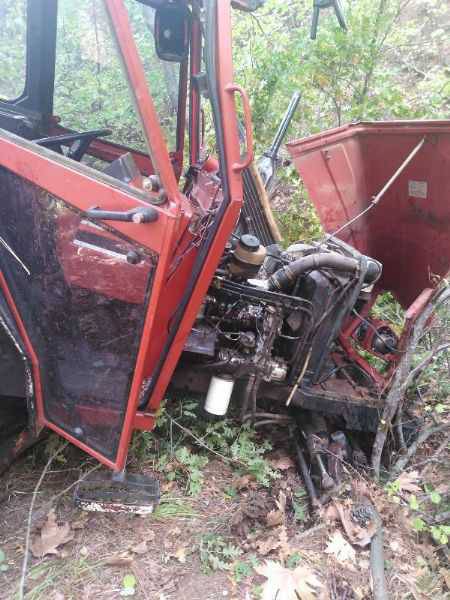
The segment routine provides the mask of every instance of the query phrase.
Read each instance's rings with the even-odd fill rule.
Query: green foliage
[[[181,466],[181,471],[186,474],[187,482],[187,490],[190,495],[197,495],[201,490],[204,479],[202,470],[208,462],[208,457],[192,453],[190,449],[185,446],[178,448],[175,454],[175,458]]]
[[[415,495],[411,494],[408,499],[409,508],[413,513],[418,511],[421,516],[415,515],[410,522],[412,530],[419,534],[429,533],[434,541],[439,544],[444,545],[448,543],[450,535],[450,525],[445,523],[441,524],[434,524],[429,525],[429,519],[423,518],[425,507],[422,505],[427,502],[420,503]],[[424,489],[427,494],[427,498],[432,508],[440,505],[443,501],[442,495],[429,484],[424,484]],[[388,483],[388,492],[395,493],[399,491],[394,482],[389,489]]]
[[[204,481],[203,471],[215,451],[224,461],[228,461],[241,474],[252,474],[257,482],[264,486],[269,486],[271,481],[280,476],[263,456],[273,448],[268,440],[258,438],[256,431],[248,425],[237,426],[226,420],[211,423],[198,417],[198,402],[182,396],[177,402],[173,401],[170,407],[173,417],[163,408],[160,413],[156,430],[150,434],[142,433],[135,436],[130,454],[139,464],[151,462],[155,469],[165,474],[168,480],[177,480],[185,485],[186,492],[191,495],[196,495],[201,491]],[[236,492],[228,489],[228,496],[233,497]],[[201,440],[202,446],[197,442]]]
[[[123,577],[122,584],[122,589],[120,593],[121,596],[134,596],[136,591],[136,586],[137,582],[135,576],[132,574],[128,574]]]
[[[292,136],[301,136],[333,126],[360,119],[426,118],[447,116],[450,102],[449,66],[445,56],[446,41],[450,34],[450,5],[433,0],[354,0],[345,4],[348,32],[339,29],[332,11],[322,17],[316,41],[309,40],[311,6],[303,0],[282,3],[277,0],[268,0],[256,16],[236,14],[234,31],[234,55],[238,78],[252,94],[252,105],[258,145],[265,146],[269,142],[292,93],[298,89],[302,92],[301,106],[292,129]]]
[[[2,25],[0,28],[0,48],[1,64],[0,87],[0,99],[13,100],[20,97],[25,88],[26,66],[26,7],[27,3],[26,0],[2,0],[0,3],[0,21]],[[3,26],[5,22],[9,25],[7,27]]]
[[[245,579],[249,577],[253,574],[253,570],[255,566],[259,563],[254,555],[249,557],[249,561],[243,561],[239,560],[234,563],[233,568],[233,576],[236,583],[241,583]]]
[[[286,561],[286,567],[290,569],[294,569],[300,564],[301,560],[301,556],[299,552],[295,552],[289,556]]]
[[[229,541],[225,540],[222,536],[217,535],[214,533],[208,533],[201,537],[199,549],[202,566],[205,573],[218,570],[230,570],[234,562],[242,553],[240,549]]]
[[[302,488],[300,488],[294,492],[292,502],[294,513],[295,520],[298,522],[306,522],[308,515],[308,499],[307,492]]]

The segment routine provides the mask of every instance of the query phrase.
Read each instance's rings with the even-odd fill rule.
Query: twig
[[[220,458],[227,463],[231,463],[238,464],[242,466],[246,466],[244,462],[243,462],[238,459],[229,458],[210,447],[205,443],[198,437],[189,429],[179,423],[172,417],[168,414],[169,419],[180,429],[195,440],[198,445],[199,445]]]
[[[401,391],[405,391],[410,386],[413,381],[419,377],[419,376],[428,365],[435,360],[440,353],[450,348],[450,343],[444,343],[432,349],[428,355],[413,369],[411,371],[408,376],[405,380],[400,389]]]
[[[433,454],[429,459],[430,463],[425,466],[422,471],[422,477],[426,474],[429,469],[431,465],[431,462],[436,460],[443,450],[447,448],[449,444],[450,440],[450,436],[446,436],[446,437]]]
[[[432,435],[450,429],[450,422],[446,422],[437,426],[433,426],[423,429],[414,442],[408,447],[407,452],[398,459],[391,470],[391,478],[394,478],[401,473],[407,464],[417,451],[418,447],[422,444]]]
[[[28,564],[30,540],[33,510],[37,495],[43,480],[53,461],[67,446],[69,442],[64,442],[50,457],[45,466],[33,491],[28,516],[25,540],[25,545],[21,576],[19,587],[19,592],[18,596],[19,600],[24,600],[25,586]]]
[[[371,462],[375,479],[379,479],[382,452],[395,415],[399,410],[404,397],[405,387],[411,376],[410,369],[412,357],[423,334],[430,317],[437,307],[447,301],[450,297],[450,288],[447,287],[440,290],[422,311],[412,328],[407,345],[392,379],[391,387],[386,397],[382,414],[379,423],[375,439],[372,450]],[[414,368],[412,372],[418,373]]]
[[[55,495],[47,502],[41,507],[32,520],[36,521],[39,517],[48,512],[48,511],[55,502],[57,500],[61,497],[67,493],[78,484],[82,482],[85,478],[93,472],[101,468],[102,464],[98,464],[93,467],[87,471],[79,478],[61,491]]]

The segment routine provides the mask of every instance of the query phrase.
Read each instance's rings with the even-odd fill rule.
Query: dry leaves
[[[291,468],[295,468],[295,464],[292,458],[288,455],[278,455],[280,456],[273,457],[268,460],[269,464],[274,468],[283,471],[287,470]]]
[[[126,553],[119,555],[114,555],[104,561],[104,564],[112,566],[128,566],[132,564],[133,562],[133,557],[129,555]]]
[[[290,570],[273,561],[268,561],[263,565],[255,568],[257,573],[267,578],[263,587],[262,600],[302,600],[314,600],[321,584],[314,573],[308,568],[304,566],[299,566],[294,570]]]
[[[277,509],[271,510],[266,516],[266,522],[269,527],[275,527],[283,524],[285,515],[286,503],[286,496],[284,492],[280,491],[278,499],[276,502]]]
[[[355,545],[362,547],[364,547],[368,545],[376,531],[377,526],[373,518],[364,527],[355,522],[352,516],[352,512],[355,508],[354,506],[344,507],[342,503],[336,500],[331,508],[330,506],[325,513],[327,519],[331,521],[339,519],[350,542]]]
[[[34,557],[39,558],[49,554],[58,555],[58,547],[72,540],[74,536],[68,523],[63,523],[62,525],[58,525],[54,508],[48,513],[46,521],[38,534],[33,537],[31,544],[31,550]]]
[[[135,546],[132,547],[131,550],[134,553],[140,555],[147,553],[149,549],[148,548],[146,540],[145,540]]]
[[[171,558],[175,558],[176,559],[182,564],[186,563],[187,549],[188,548],[183,547],[179,547],[175,552],[167,554],[167,559]]]
[[[325,553],[333,555],[339,563],[353,562],[355,561],[356,553],[352,546],[349,544],[340,531],[336,531],[331,537],[329,542],[325,550]]]
[[[295,550],[289,545],[286,527],[282,526],[277,530],[278,536],[272,535],[264,539],[256,542],[255,546],[259,554],[266,557],[271,552],[277,550],[281,560],[287,559]]]
[[[246,475],[240,476],[233,479],[232,483],[232,487],[238,491],[246,489],[256,489],[257,485],[255,478],[252,475],[248,474]]]
[[[413,471],[409,473],[405,471],[395,480],[399,487],[399,490],[411,493],[417,493],[422,491],[420,486],[416,483],[419,479],[419,475],[418,471]]]

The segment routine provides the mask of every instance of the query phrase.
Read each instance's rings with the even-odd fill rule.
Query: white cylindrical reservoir
[[[227,412],[229,406],[230,400],[234,385],[234,381],[229,375],[219,375],[221,376],[214,375],[211,379],[204,407],[205,411],[216,416],[224,416]]]

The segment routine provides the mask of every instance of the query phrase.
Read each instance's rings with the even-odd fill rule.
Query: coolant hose
[[[311,270],[316,270],[322,268],[328,268],[343,272],[352,273],[357,273],[359,266],[359,261],[353,258],[344,256],[335,252],[323,252],[311,254],[294,261],[287,265],[279,269],[269,278],[268,283],[269,290],[285,290],[291,286],[301,274]]]

